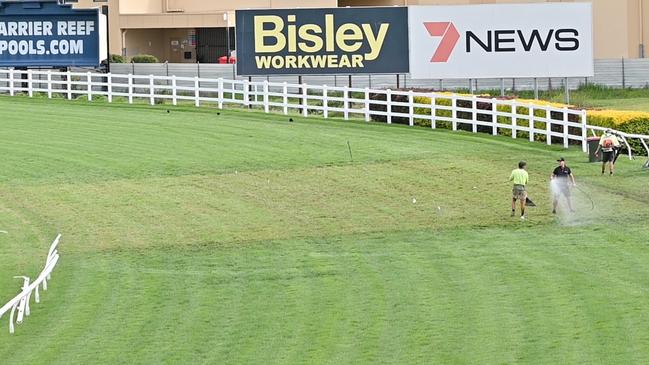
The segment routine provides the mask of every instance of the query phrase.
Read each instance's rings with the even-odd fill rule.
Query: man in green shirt
[[[520,203],[521,211],[521,219],[525,221],[525,206],[527,197],[526,186],[529,180],[529,176],[527,171],[527,163],[524,161],[520,161],[518,165],[518,169],[514,169],[511,174],[509,180],[513,182],[513,189],[512,210],[511,217],[515,216],[516,203],[517,199]]]

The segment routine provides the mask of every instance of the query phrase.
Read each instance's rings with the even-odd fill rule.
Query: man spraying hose
[[[555,168],[551,176],[551,180],[553,195],[553,209],[552,213],[556,215],[556,211],[558,204],[560,195],[563,195],[566,199],[570,212],[575,212],[572,206],[571,198],[570,185],[576,186],[575,178],[570,168],[566,164],[566,160],[562,157],[556,162],[559,162],[559,166]]]
[[[514,185],[512,191],[513,195],[512,202],[512,210],[511,217],[515,216],[516,207],[516,203],[517,199],[520,203],[521,211],[521,219],[525,221],[525,208],[527,197],[526,185],[528,184],[529,180],[529,176],[527,171],[527,163],[524,161],[520,161],[518,164],[518,168],[513,170],[508,181],[512,181]]]
[[[604,176],[607,164],[609,167],[610,175],[614,175],[614,170],[616,157],[616,153],[621,145],[618,139],[615,135],[611,129],[607,129],[604,135],[600,140],[596,155],[599,155],[599,152],[602,151],[602,161],[601,174]]]

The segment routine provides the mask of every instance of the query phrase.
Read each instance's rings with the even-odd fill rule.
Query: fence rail
[[[566,78],[547,78],[461,79],[430,79],[418,80],[412,79],[406,74],[400,75],[355,75],[351,77],[351,85],[357,87],[382,88],[406,87],[413,88],[434,88],[440,90],[448,90],[467,89],[476,91],[500,89],[509,90],[533,90],[564,89]],[[584,84],[595,84],[618,88],[623,87],[629,87],[638,88],[649,87],[649,59],[598,59],[594,60],[594,76],[586,78],[571,78],[567,80],[569,88],[574,89]],[[181,77],[191,77],[235,79],[243,80],[245,77],[236,77],[236,65],[226,64],[174,63],[140,64],[130,63],[128,64],[111,64],[111,72],[119,74],[128,74],[166,76],[175,75]],[[349,86],[350,79],[348,75],[306,75],[302,77],[303,83],[319,85]],[[271,76],[267,77],[252,77],[252,81],[268,81],[278,83],[284,82],[293,83],[297,82],[298,76]]]
[[[588,132],[592,134],[605,128],[588,125],[586,112],[565,107],[542,106],[532,103],[464,95],[397,90],[384,90],[356,87],[298,84],[283,82],[256,81],[191,77],[120,74],[108,74],[69,72],[0,70],[0,91],[13,96],[19,93],[25,93],[31,97],[36,93],[46,94],[50,98],[61,95],[69,100],[83,95],[89,100],[98,97],[105,97],[111,103],[116,98],[124,98],[129,104],[142,99],[152,105],[166,100],[177,106],[179,102],[188,102],[197,107],[207,104],[223,109],[225,105],[236,105],[261,108],[267,113],[274,111],[285,114],[296,112],[306,116],[320,113],[324,118],[339,117],[346,120],[353,118],[383,120],[388,123],[403,123],[411,126],[424,124],[436,129],[442,122],[452,130],[462,129],[473,132],[488,132],[494,135],[504,134],[550,144],[562,144],[566,149],[571,144],[580,144],[583,151],[587,151]],[[624,139],[638,139],[649,155],[647,144],[649,136],[618,133]]]
[[[51,279],[51,274],[59,259],[59,254],[57,248],[60,241],[61,235],[59,234],[52,243],[48,252],[44,268],[35,280],[30,283],[30,278],[26,276],[17,276],[13,278],[23,279],[23,285],[20,293],[0,308],[0,318],[11,309],[9,320],[10,333],[13,334],[15,330],[14,323],[21,324],[26,316],[30,316],[30,300],[33,293],[34,297],[36,303],[40,303],[40,297],[39,288],[42,284],[43,290],[47,291],[47,281]]]
[[[642,88],[649,87],[649,59],[598,59],[594,60],[594,76],[585,78],[527,78],[477,79],[412,79],[409,74],[363,75],[322,75],[305,75],[301,77],[302,82],[313,85],[351,86],[355,87],[384,88],[433,88],[437,90],[455,90],[462,89],[477,92],[481,90],[539,90],[564,89],[567,82],[570,89],[575,89],[584,84],[594,84],[617,88],[625,87],[630,88]],[[157,63],[153,64],[141,63],[113,63],[110,70],[115,74],[151,75],[160,76],[197,77],[209,79],[234,79],[243,80],[248,78],[236,75],[236,65],[229,64],[179,63]],[[286,76],[279,75],[267,77],[255,76],[250,80],[261,82],[265,80],[274,83],[294,83],[298,80],[298,76]]]

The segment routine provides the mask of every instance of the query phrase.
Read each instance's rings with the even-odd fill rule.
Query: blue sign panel
[[[42,66],[46,67],[97,66],[100,62],[100,51],[101,27],[106,25],[100,19],[99,9],[75,10],[68,6],[61,6],[54,2],[0,2],[0,67],[33,67]]]

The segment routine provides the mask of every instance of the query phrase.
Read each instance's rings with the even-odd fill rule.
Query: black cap
[[[565,158],[564,157],[560,157],[557,161],[558,162],[563,162],[561,161],[565,162]]]

